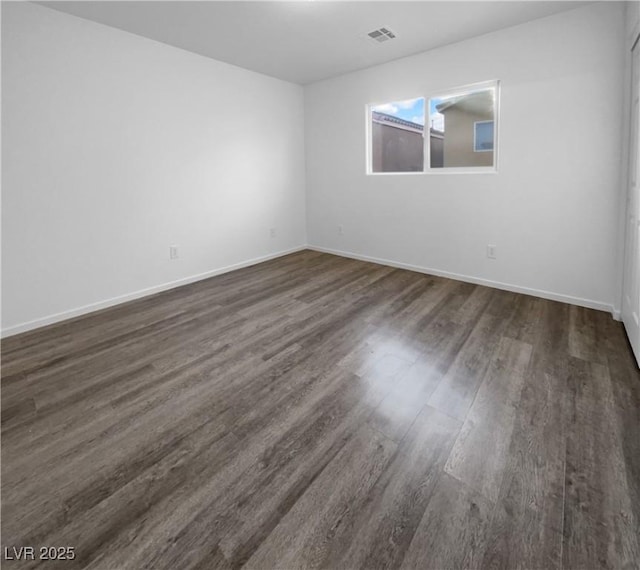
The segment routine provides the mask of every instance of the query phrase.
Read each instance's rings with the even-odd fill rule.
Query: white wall
[[[11,334],[162,287],[168,284],[301,246],[305,243],[303,88],[33,4],[4,2],[2,6],[2,125],[3,149],[2,196],[3,334]],[[168,245],[179,244],[181,259],[168,260]],[[276,228],[276,238],[269,237],[271,227]]]
[[[627,197],[629,181],[629,167],[631,107],[631,50],[640,31],[640,1],[627,1],[625,4],[624,71],[621,139],[622,143],[621,178],[619,205],[618,230],[618,244],[616,260],[616,276],[615,287],[616,295],[614,300],[616,313],[620,313],[622,308],[625,247],[625,238],[627,215]]]
[[[417,267],[434,273],[449,274],[577,303],[611,310],[618,292],[616,287],[618,235],[623,74],[623,5],[604,3],[578,9],[305,87],[308,240],[315,247]],[[499,172],[495,174],[435,174],[366,176],[365,113],[366,103],[401,100],[490,79],[501,80]],[[497,260],[486,259],[486,244],[497,244]]]

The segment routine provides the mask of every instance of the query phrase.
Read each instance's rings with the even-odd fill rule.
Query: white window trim
[[[500,102],[501,92],[499,80],[489,80],[452,88],[430,91],[431,94],[424,94],[413,97],[402,96],[388,99],[383,102],[365,104],[366,130],[366,142],[365,147],[366,157],[366,176],[407,176],[465,174],[498,174],[499,148],[499,131],[501,107]],[[496,108],[494,116],[494,133],[493,166],[481,167],[477,166],[471,167],[440,167],[432,168],[430,164],[430,136],[423,135],[424,143],[424,162],[423,171],[405,172],[372,172],[372,138],[373,134],[372,123],[372,115],[373,107],[394,101],[400,101],[417,98],[425,98],[425,131],[430,132],[430,111],[432,99],[455,95],[461,92],[476,91],[494,87]],[[474,129],[474,148],[475,146],[475,127]]]
[[[495,121],[491,120],[487,120],[483,121],[474,121],[474,133],[473,148],[473,152],[479,152],[477,153],[486,152],[494,152],[494,148],[496,147],[495,140]],[[494,123],[494,135],[493,148],[489,149],[477,149],[477,125],[482,124],[486,124],[489,123]]]

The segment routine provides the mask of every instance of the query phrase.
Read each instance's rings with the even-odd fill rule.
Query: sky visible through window
[[[374,106],[373,110],[393,116],[422,125],[425,124],[425,98],[416,98],[407,100],[388,103]],[[444,131],[444,116],[436,111],[435,106],[442,101],[438,99],[432,99],[430,102],[430,117],[431,127],[440,131]]]
[[[444,132],[445,128],[445,122],[444,115],[437,111],[436,106],[442,103],[444,101],[441,99],[430,99],[430,126],[435,130],[439,131]]]

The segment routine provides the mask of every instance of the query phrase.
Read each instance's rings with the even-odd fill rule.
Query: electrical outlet
[[[277,228],[270,228],[270,236],[271,238],[275,238],[277,234],[276,229]]]
[[[178,246],[176,245],[171,245],[173,246],[169,246],[169,259],[173,260],[178,258],[179,257],[179,253]]]
[[[338,228],[338,234],[341,236],[345,235],[344,234],[344,229],[343,225],[339,225]]]
[[[496,246],[494,245],[488,244],[486,252],[487,258],[492,259],[496,259]]]

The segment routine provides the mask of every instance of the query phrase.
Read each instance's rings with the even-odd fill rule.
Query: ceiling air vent
[[[378,42],[384,42],[395,38],[396,36],[392,31],[387,28],[383,27],[372,31],[367,34],[372,39]]]

